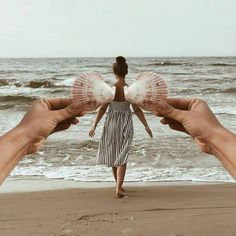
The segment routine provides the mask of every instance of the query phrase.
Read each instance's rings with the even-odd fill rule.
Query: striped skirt
[[[124,102],[120,102],[112,101],[110,104],[105,121],[103,129],[102,136],[99,143],[98,153],[97,154],[98,164],[102,164],[110,167],[114,167],[126,164],[127,163],[129,150],[133,139],[133,128],[132,113],[130,109],[130,103],[126,101]]]

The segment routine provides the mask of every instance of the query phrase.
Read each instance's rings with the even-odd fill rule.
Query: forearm
[[[223,165],[236,180],[236,135],[226,129],[222,127],[216,130],[214,135],[210,141],[213,150],[213,154],[220,160]]]
[[[148,127],[148,124],[144,115],[143,111],[141,110],[142,109],[138,110],[134,112],[137,116],[138,118],[145,127]]]
[[[27,148],[30,142],[30,141],[25,134],[24,130],[18,127],[17,127],[0,137],[0,185],[16,165],[21,158],[27,154]]]
[[[98,112],[98,113],[95,120],[94,125],[96,127],[98,123],[99,123],[106,111],[107,110],[101,110],[101,108]]]

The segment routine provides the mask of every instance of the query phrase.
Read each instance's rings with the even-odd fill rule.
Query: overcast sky
[[[236,0],[113,0],[0,0],[0,57],[53,57],[114,56],[118,55],[131,56],[236,56]]]

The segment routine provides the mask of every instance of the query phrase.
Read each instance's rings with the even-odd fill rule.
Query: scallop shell
[[[137,76],[137,80],[130,86],[127,88],[126,93],[126,100],[130,102],[130,103],[134,103],[138,105],[143,109],[147,111],[154,111],[155,109],[155,103],[158,101],[162,100],[166,100],[168,96],[168,88],[166,83],[162,76],[154,72],[143,72]]]
[[[73,101],[78,100],[83,104],[84,104],[84,110],[87,111],[92,111],[96,110],[99,106],[105,103],[107,103],[113,100],[114,96],[114,91],[109,85],[105,83],[101,75],[95,72],[87,72],[82,74],[81,74],[79,78],[76,78],[72,86],[71,93],[72,99]]]

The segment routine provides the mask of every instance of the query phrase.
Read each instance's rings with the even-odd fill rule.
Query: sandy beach
[[[114,198],[114,189],[110,187],[102,188],[101,186],[96,188],[90,188],[91,182],[87,188],[72,188],[31,192],[11,192],[3,191],[0,196],[0,235],[6,236],[51,235],[91,236],[100,235],[158,235],[169,236],[206,235],[223,236],[236,235],[236,227],[235,223],[236,213],[236,184],[197,184],[191,185],[187,184],[159,185],[150,186],[150,184],[141,186],[129,184],[127,188],[128,197],[121,199]]]

